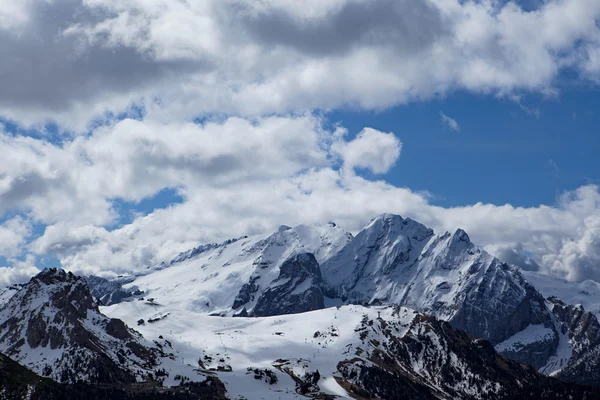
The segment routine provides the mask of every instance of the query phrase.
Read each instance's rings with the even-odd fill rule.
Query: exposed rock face
[[[407,328],[403,326],[404,315],[412,311],[398,307],[395,312],[397,319],[388,317],[371,319],[366,314],[356,331],[362,341],[362,345],[354,349],[354,354],[348,354],[348,359],[340,362],[337,366],[342,378],[338,382],[348,391],[361,398],[402,399],[510,399],[531,397],[536,399],[575,398],[596,398],[595,390],[561,383],[540,374],[533,368],[504,358],[496,353],[492,344],[485,340],[471,338],[462,331],[454,329],[448,323],[426,315],[414,314]]]
[[[233,309],[237,309],[251,301],[255,301],[255,293],[258,291],[259,287],[255,282],[260,278],[257,276],[253,276],[255,277],[250,278],[250,281],[242,286],[239,292],[234,301],[233,305]]]
[[[553,306],[552,310],[560,322],[564,333],[568,334],[570,347],[573,354],[568,363],[557,375],[561,379],[577,383],[600,386],[600,324],[594,314],[588,312],[581,306],[566,305],[561,301],[555,298],[550,298],[549,301]]]
[[[292,256],[281,265],[279,276],[261,295],[257,301],[252,313],[255,316],[266,316],[299,313],[324,308],[324,298],[322,288],[322,278],[318,262],[311,253],[302,253]]]
[[[556,298],[549,298],[549,301],[552,305],[552,311],[563,325],[569,333],[569,337],[576,343],[574,350],[577,354],[586,348],[594,345],[600,343],[600,324],[594,314],[585,310],[582,306],[568,305]]]
[[[35,277],[22,289],[16,293],[0,311],[0,350],[16,360],[31,368],[36,372],[62,382],[74,382],[80,380],[95,382],[135,382],[136,375],[145,374],[156,365],[156,357],[150,349],[144,353],[134,354],[130,348],[139,344],[139,334],[127,328],[122,321],[108,318],[100,313],[84,279],[58,269],[46,269]]]
[[[113,280],[109,280],[96,276],[89,276],[85,278],[93,298],[94,297],[98,300],[101,305],[107,306],[119,303],[122,301],[144,294],[135,287],[125,289],[122,282]]]

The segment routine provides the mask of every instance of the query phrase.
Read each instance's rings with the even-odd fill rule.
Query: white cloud
[[[25,2],[4,11],[7,20],[19,22],[19,34],[0,23],[0,55],[13,61],[4,64],[1,76],[0,114],[29,125],[53,119],[69,128],[84,131],[91,118],[106,119],[135,103],[159,119],[180,120],[211,113],[252,116],[345,106],[372,109],[443,95],[456,89],[510,96],[523,91],[551,92],[560,71],[569,68],[580,72],[583,78],[598,80],[597,55],[600,44],[600,30],[595,22],[600,16],[600,5],[596,0],[546,1],[537,10],[525,11],[513,2],[461,2],[457,0],[395,1],[338,0],[305,2],[300,6],[294,1],[207,0],[188,2],[164,0],[68,0]]]
[[[248,121],[237,117],[202,125],[128,120],[96,130],[90,137],[77,137],[59,146],[38,139],[5,137],[3,153],[12,155],[4,181],[25,182],[35,176],[33,190],[4,190],[5,200],[33,220],[48,223],[45,233],[28,245],[30,250],[41,256],[50,254],[59,257],[65,267],[84,273],[115,274],[168,260],[179,252],[201,243],[274,230],[279,224],[317,223],[334,220],[347,229],[356,231],[372,216],[385,212],[392,212],[411,217],[439,231],[464,228],[474,241],[509,261],[525,263],[524,251],[546,272],[575,280],[595,277],[596,230],[600,219],[600,194],[596,186],[586,186],[565,194],[557,205],[526,208],[485,204],[448,208],[431,205],[425,195],[379,181],[369,181],[347,170],[366,167],[375,173],[386,172],[393,166],[400,152],[401,144],[394,134],[366,128],[351,141],[342,126],[328,132],[318,117],[303,115],[293,118],[271,117]],[[110,232],[105,226],[114,222],[111,200],[115,198],[136,202],[166,187],[176,188],[185,201],[137,218],[132,222]],[[343,161],[342,168],[337,169],[337,158]]]
[[[35,257],[31,254],[27,254],[22,262],[16,258],[25,252],[28,239],[32,233],[32,225],[28,220],[20,216],[16,216],[5,221],[0,226],[0,256],[8,261],[9,266],[0,266],[0,286],[8,285],[14,283],[23,281],[40,271],[35,266]]]
[[[118,217],[110,202],[116,198],[136,202],[153,195],[165,187],[184,187],[199,181],[220,185],[292,175],[304,169],[327,165],[326,134],[316,117],[300,116],[296,118],[271,117],[252,121],[229,117],[224,123],[208,122],[201,126],[190,123],[159,124],[151,121],[123,120],[111,126],[98,128],[90,137],[77,137],[58,146],[44,140],[0,134],[0,150],[5,156],[0,159],[0,212],[15,209],[30,213],[35,220],[51,225],[65,220],[78,224],[110,225]]]
[[[332,150],[340,156],[344,163],[344,167],[350,170],[357,168],[365,168],[377,174],[381,174],[389,171],[391,167],[395,164],[400,154],[402,145],[399,139],[392,133],[384,133],[371,128],[364,128],[357,136],[356,138],[348,142],[342,141],[334,143]]]
[[[17,216],[6,221],[0,225],[0,256],[8,258],[18,256],[23,251],[23,247],[26,243],[27,238],[31,235],[32,228],[30,222],[19,216]]]
[[[504,262],[517,266],[524,270],[535,271],[539,271],[541,267],[538,262],[534,260],[524,247],[522,243],[512,243],[510,244],[493,244],[485,246],[485,250],[499,258]]]
[[[442,120],[442,124],[455,131],[460,131],[460,127],[456,120],[452,119],[454,118],[449,117],[442,112],[440,112],[441,120]]]
[[[35,256],[31,254],[28,254],[23,261],[15,260],[11,260],[11,266],[5,267],[0,267],[0,287],[10,285],[16,283],[23,283],[33,276],[39,273],[39,269],[35,266]]]
[[[395,187],[381,181],[375,182],[326,167],[319,170],[312,170],[294,177],[285,177],[226,186],[198,185],[186,193],[187,201],[136,219],[131,223],[111,232],[87,226],[81,235],[72,229],[50,230],[35,243],[34,249],[42,253],[52,250],[55,244],[74,243],[72,248],[63,248],[59,254],[64,265],[79,272],[115,274],[169,260],[179,252],[204,242],[218,241],[237,236],[274,231],[279,224],[318,223],[333,220],[346,229],[357,231],[371,217],[384,212],[392,212],[411,217],[439,231],[465,228],[474,241],[506,261],[572,280],[599,278],[596,260],[599,249],[596,230],[600,219],[600,194],[597,187],[589,186],[567,194],[558,206],[523,208],[477,204],[472,206],[445,208],[430,205],[423,196],[408,189]],[[582,227],[582,221],[596,221],[588,222]]]
[[[312,112],[346,106],[358,109],[377,109],[443,95],[458,90],[506,96],[521,105],[520,92],[553,93],[557,76],[566,68],[576,71],[585,79],[599,80],[600,4],[597,0],[546,0],[537,10],[526,12],[513,2],[440,0],[415,1],[321,0],[298,1],[202,0],[187,3],[168,0],[96,0],[24,1],[0,9],[0,58],[6,59],[0,70],[0,116],[33,126],[50,120],[84,135],[60,137],[60,145],[41,138],[0,134],[0,216],[12,210],[24,215],[0,226],[0,252],[11,260],[0,273],[5,282],[31,275],[34,261],[30,254],[23,263],[14,259],[26,248],[38,255],[56,254],[66,267],[79,271],[110,274],[163,261],[198,243],[271,230],[282,223],[314,223],[333,220],[354,231],[375,214],[389,211],[410,216],[438,230],[466,229],[475,241],[502,256],[519,261],[523,252],[530,252],[542,270],[575,280],[597,276],[599,201],[598,187],[587,185],[565,195],[557,205],[526,208],[481,204],[452,208],[433,207],[424,195],[380,181],[368,181],[353,172],[362,168],[379,175],[392,169],[403,147],[396,135],[366,128],[350,141],[343,128],[328,130]],[[166,188],[173,188],[184,198],[183,203],[135,219],[131,224],[109,231],[119,218],[113,199],[136,203]],[[115,121],[114,113],[136,112],[138,104],[144,119]],[[32,222],[48,225],[43,235],[28,244]],[[441,113],[442,121],[458,131],[458,122]],[[198,116],[210,118],[202,125],[187,122]],[[106,126],[88,129],[93,119],[100,119]]]
[[[581,281],[587,279],[593,279],[600,282],[600,219],[596,216],[591,216],[584,219],[583,223],[578,232],[576,237],[563,239],[562,245],[557,253],[550,253],[542,256],[542,262],[548,268],[550,273],[557,273],[572,281]]]

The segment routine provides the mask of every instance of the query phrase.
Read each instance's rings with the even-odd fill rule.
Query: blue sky
[[[0,284],[25,280],[45,266],[59,266],[77,273],[113,276],[155,265],[201,243],[272,231],[282,224],[319,224],[330,220],[355,233],[371,218],[385,211],[411,217],[440,232],[464,228],[478,245],[503,259],[522,266],[532,256],[543,273],[571,280],[600,279],[600,180],[597,154],[600,99],[600,4],[597,0],[497,1],[426,0],[421,2],[389,0],[282,0],[274,2],[204,0],[196,2],[104,0],[20,3],[0,10],[0,205]]]
[[[574,84],[562,88],[560,95],[554,99],[532,94],[522,98],[521,103],[531,110],[539,110],[539,116],[523,109],[512,99],[499,99],[494,96],[463,93],[452,94],[442,99],[414,103],[376,112],[362,112],[354,110],[335,111],[327,115],[329,120],[339,122],[354,133],[367,126],[394,133],[403,141],[402,154],[396,165],[384,178],[391,183],[431,193],[433,203],[445,206],[465,205],[480,202],[502,205],[507,203],[526,207],[555,203],[558,195],[583,185],[600,183],[600,159],[597,154],[600,144],[600,114],[600,89],[593,87],[585,88]],[[440,112],[456,120],[461,131],[454,131],[441,121]]]

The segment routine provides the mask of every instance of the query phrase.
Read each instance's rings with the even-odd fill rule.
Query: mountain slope
[[[338,396],[342,398],[429,399],[509,399],[528,390],[541,391],[542,386],[553,386],[556,381],[538,374],[534,369],[504,359],[495,353],[493,346],[485,341],[468,337],[465,333],[454,329],[447,323],[406,308],[350,306],[333,307],[304,313],[258,318],[217,318],[166,307],[164,311],[140,301],[134,301],[101,308],[106,314],[130,323],[139,317],[149,321],[159,312],[169,312],[167,317],[138,327],[147,338],[164,337],[188,363],[195,363],[213,371],[226,385],[229,396],[234,399],[270,399],[331,398],[325,396]],[[591,390],[566,384],[563,389],[582,398],[594,398]],[[556,395],[558,391],[551,389],[547,392]]]
[[[132,385],[121,387],[109,385],[92,385],[84,383],[70,384],[61,384],[47,378],[43,378],[0,353],[0,400],[7,400],[25,399],[30,400],[45,400],[86,399],[103,400],[156,400],[168,398],[175,400],[190,400],[194,399],[215,400],[226,400],[224,386],[213,378],[197,384],[185,384],[175,388],[158,388]]]
[[[332,223],[321,226],[311,227],[302,225],[292,228],[283,225],[273,234],[230,240],[218,245],[205,245],[181,254],[168,264],[160,265],[132,275],[127,284],[123,285],[123,290],[140,289],[146,298],[150,297],[160,304],[170,304],[177,308],[209,314],[230,316],[241,312],[244,308],[251,314],[259,298],[270,285],[279,278],[281,265],[289,258],[301,253],[312,253],[318,262],[322,262],[343,247],[353,236]]]
[[[107,317],[100,313],[84,279],[58,269],[46,269],[33,278],[0,309],[0,351],[37,373],[60,382],[74,383],[79,381],[106,384],[128,384],[145,381],[159,385],[163,382],[175,382],[165,368],[198,381],[204,380],[204,376],[187,367],[179,367],[176,359],[167,350],[145,340],[139,333],[128,328],[121,320]]]
[[[544,345],[545,351],[539,354],[539,349],[521,348],[519,352],[513,352],[512,357],[541,368],[557,348],[558,334],[554,331],[551,312],[544,305],[544,298],[525,280],[517,269],[501,262],[475,246],[464,231],[458,230],[452,234],[434,235],[433,231],[410,219],[404,219],[396,215],[385,214],[373,220],[346,246],[322,265],[323,274],[329,296],[341,298],[345,302],[368,304],[395,304],[407,306],[448,321],[455,327],[466,331],[472,336],[485,338],[495,344],[501,343],[531,325],[544,325],[552,332],[552,339]]]
[[[566,281],[566,280],[548,276],[536,271],[521,271],[525,278],[535,286],[538,291],[545,297],[557,297],[567,304],[575,305],[580,304],[587,310],[595,314],[597,318],[600,317],[600,283],[591,280],[575,283]]]
[[[575,306],[568,305],[556,298],[550,298],[549,301],[552,305],[554,313],[558,316],[563,323],[564,331],[569,337],[571,345],[572,354],[567,365],[555,375],[564,380],[591,385],[600,386],[600,324],[595,315],[587,311],[580,305]]]

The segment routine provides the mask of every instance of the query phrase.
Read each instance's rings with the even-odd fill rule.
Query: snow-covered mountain
[[[106,292],[98,292],[97,296],[104,297],[118,291],[133,292],[138,289],[147,298],[153,298],[155,302],[181,309],[208,314],[228,316],[243,312],[244,307],[251,315],[257,303],[265,291],[270,287],[274,288],[290,277],[281,276],[281,266],[289,259],[303,253],[310,253],[319,264],[343,248],[354,237],[331,222],[321,226],[311,227],[303,225],[292,228],[282,225],[274,234],[229,240],[221,244],[204,245],[181,254],[169,263],[156,266],[120,279],[127,283],[118,288],[113,288]],[[292,267],[287,270],[289,274],[295,274],[297,269]],[[307,311],[312,308],[305,309],[297,308],[296,312]],[[304,269],[300,268],[297,273],[303,273]],[[90,281],[93,291],[97,289]],[[289,287],[291,293],[295,288]]]
[[[168,353],[169,349],[146,340],[137,332],[131,329],[120,319],[109,318],[102,314],[90,293],[85,279],[58,269],[46,269],[17,291],[0,310],[0,351],[40,375],[49,377],[59,382],[72,383],[82,381],[94,383],[114,384],[132,383],[146,381],[160,382],[174,378],[161,370],[177,363],[175,356]],[[181,368],[180,375],[199,376],[191,368]]]
[[[434,398],[470,398],[466,382],[491,398],[499,398],[502,386],[510,387],[516,378],[541,380],[533,370],[522,371],[506,360],[500,363],[513,372],[498,381],[492,360],[499,360],[493,349],[513,360],[568,381],[600,385],[600,324],[593,313],[555,297],[545,298],[517,268],[504,263],[473,245],[465,231],[439,234],[413,220],[386,213],[374,219],[354,237],[333,223],[317,226],[280,227],[274,234],[236,238],[220,244],[202,245],[181,254],[168,263],[149,267],[112,281],[95,277],[83,279],[65,275],[87,289],[85,313],[63,319],[74,322],[100,341],[103,354],[115,363],[124,342],[133,340],[153,355],[154,366],[131,357],[121,367],[138,379],[151,370],[170,370],[170,385],[175,374],[194,378],[195,369],[213,369],[231,392],[241,395],[255,385],[261,396],[288,391],[296,398],[298,386],[312,387],[296,367],[302,364],[313,378],[317,368],[324,381],[317,389],[327,396],[364,390],[386,399],[382,386],[366,388],[373,379],[385,382],[404,376],[414,384],[393,389],[416,396],[422,390]],[[45,345],[30,346],[27,335],[34,337],[39,318],[54,331],[69,331],[70,325],[57,325],[56,309],[62,309],[52,301],[72,294],[64,289],[40,290],[35,283],[39,276],[23,288],[15,287],[1,297],[12,297],[0,312],[0,351],[8,352],[11,357],[33,367],[39,357],[51,359],[54,366],[64,362],[42,350],[54,339],[47,335]],[[313,347],[320,341],[360,347],[366,356],[354,354],[358,361],[346,362],[347,350]],[[144,334],[145,339],[127,327],[130,338],[111,338],[107,326],[121,320]],[[376,325],[379,333],[368,341],[360,335],[363,314]],[[416,310],[421,326],[411,329],[414,319],[398,321],[397,306]],[[449,343],[454,341],[477,347],[481,353],[468,355]],[[264,388],[262,383],[249,384],[246,375],[252,375],[250,382],[270,380],[278,372],[279,383]],[[9,317],[25,308],[28,316],[15,322]],[[487,339],[491,345],[465,337],[456,327],[473,337]],[[322,350],[331,364],[319,364],[318,355]],[[385,315],[381,327],[373,313]],[[315,360],[310,368],[306,362],[311,351]],[[482,368],[491,374],[481,379]],[[385,329],[393,320],[396,328]],[[431,361],[422,358],[431,351]],[[30,347],[38,358],[31,358]],[[543,293],[552,285],[546,282]],[[371,334],[371,324],[365,334]]]
[[[501,262],[486,252],[479,249],[471,242],[467,234],[460,229],[455,232],[438,235],[418,222],[395,215],[386,214],[375,219],[338,253],[322,264],[323,275],[329,295],[351,303],[404,305],[449,321],[456,327],[465,330],[473,336],[485,338],[494,343],[499,343],[527,327],[529,323],[538,324],[550,323],[551,318],[544,306],[544,299],[522,276],[517,269]]]
[[[404,307],[346,305],[300,313],[254,318],[221,318],[160,305],[156,302],[140,299],[96,308],[85,279],[57,270],[46,270],[33,279],[13,296],[2,310],[2,344],[13,359],[27,365],[39,374],[47,374],[60,384],[38,376],[0,354],[0,399],[60,399],[64,398],[131,399],[285,399],[316,398],[403,399],[508,399],[534,394],[541,398],[594,398],[592,390],[577,385],[565,384],[538,374],[533,368],[504,359],[496,354],[492,345],[484,340],[471,338],[447,323]],[[317,260],[306,252],[291,258],[310,278]],[[159,385],[164,376],[176,374],[167,387]],[[281,276],[285,274],[292,264],[283,263]],[[126,325],[135,326],[141,333],[129,329]],[[61,357],[48,358],[50,348],[52,353]],[[56,373],[48,371],[49,364]]]
[[[548,374],[556,373],[574,359],[577,336],[568,330],[571,325],[553,312],[554,308],[517,268],[504,263],[473,245],[465,231],[439,234],[412,219],[385,213],[374,219],[354,237],[333,223],[315,227],[301,225],[294,228],[283,226],[270,235],[234,239],[221,244],[204,245],[181,254],[172,261],[124,278],[126,284],[102,296],[113,298],[121,293],[137,293],[165,306],[210,315],[233,316],[264,316],[302,312],[343,304],[386,305],[403,305],[450,322],[454,327],[465,330],[472,336],[488,339],[504,354],[515,360],[529,364]]]

